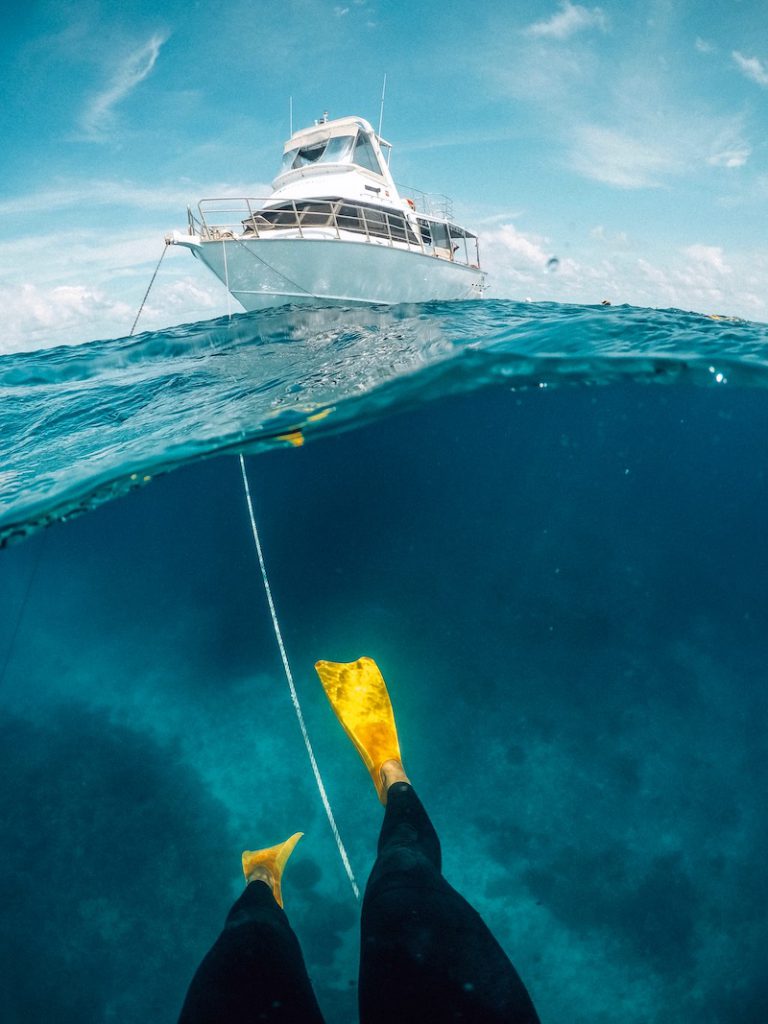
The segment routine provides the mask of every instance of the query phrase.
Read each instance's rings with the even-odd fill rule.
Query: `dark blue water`
[[[764,327],[673,312],[481,303],[432,306],[301,325],[299,313],[254,315],[165,334],[0,359],[2,410],[0,601],[2,885],[2,1021],[174,1021],[191,975],[241,888],[239,852],[306,832],[285,873],[284,898],[329,1023],[354,1021],[358,912],[317,795],[272,634],[234,451],[249,449],[248,468],[275,599],[310,734],[354,869],[365,880],[382,814],[369,779],[328,706],[312,667],[315,660],[374,656],[390,684],[406,765],[442,837],[446,875],[480,910],[524,977],[545,1022],[761,1024],[767,1019],[766,708],[768,429]]]

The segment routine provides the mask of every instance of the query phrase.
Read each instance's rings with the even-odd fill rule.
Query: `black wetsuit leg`
[[[526,989],[510,961],[479,915],[441,875],[441,854],[438,836],[411,785],[397,782],[388,789],[386,810],[376,857],[363,902],[359,994],[361,1024],[425,1024],[429,1022],[475,1024],[538,1024],[538,1017]]]
[[[248,885],[229,913],[223,931],[200,965],[190,985],[179,1019],[179,1024],[295,1024],[323,1024],[323,1018],[314,994],[299,944],[283,909],[278,906],[267,883],[256,881]]]

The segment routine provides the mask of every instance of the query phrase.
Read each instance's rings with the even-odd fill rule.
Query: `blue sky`
[[[454,196],[457,220],[479,230],[493,296],[522,299],[674,306],[768,321],[768,255],[765,244],[768,173],[768,5],[754,0],[580,4],[559,0],[475,3],[288,0],[278,4],[126,1],[118,5],[81,0],[76,3],[33,2],[6,15],[0,44],[2,91],[0,294],[7,314],[0,352],[127,334],[170,229],[186,226],[186,205],[206,196],[264,194],[278,167],[292,95],[295,128],[310,123],[327,109],[332,117],[358,113],[376,123],[383,75],[388,74],[384,134],[394,145],[392,167],[397,181]],[[168,252],[140,326],[146,329],[219,315],[228,309],[223,287],[183,249]],[[559,259],[557,270],[546,270],[551,255]]]

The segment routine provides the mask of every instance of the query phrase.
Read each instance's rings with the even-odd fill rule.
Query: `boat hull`
[[[439,300],[460,300],[483,297],[485,275],[478,268],[387,244],[329,239],[224,238],[220,240],[186,243],[220,280],[247,311],[285,304],[390,304]]]

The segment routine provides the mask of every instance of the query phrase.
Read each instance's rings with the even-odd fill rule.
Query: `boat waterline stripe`
[[[374,304],[383,302],[379,299],[368,299],[354,298],[350,296],[327,295],[327,294],[320,295],[316,293],[304,292],[273,291],[266,293],[262,291],[251,291],[244,289],[233,290],[232,294],[236,297],[240,295],[257,295],[261,296],[265,294],[283,296],[289,298],[315,299],[321,304],[326,301],[333,302],[345,302],[357,304]]]

